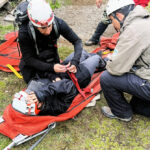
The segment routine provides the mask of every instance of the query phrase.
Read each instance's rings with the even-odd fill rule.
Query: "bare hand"
[[[102,4],[102,0],[96,0],[96,4],[98,8],[100,8]]]
[[[77,69],[75,65],[71,65],[70,67],[70,61],[67,65],[67,67],[66,67],[69,72],[76,73],[77,71]]]
[[[58,73],[61,72],[66,72],[67,70],[65,65],[57,64],[55,64],[54,67],[54,71]]]

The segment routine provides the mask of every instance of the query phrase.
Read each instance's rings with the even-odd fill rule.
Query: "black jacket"
[[[29,27],[28,23],[24,23],[24,24],[20,26],[19,31],[19,43],[22,55],[22,60],[24,65],[31,67],[35,70],[45,72],[45,71],[54,72],[54,65],[55,63],[59,63],[59,56],[57,52],[57,36],[53,26],[52,32],[47,36],[43,35],[35,28],[36,37],[37,43],[38,48],[40,52],[40,56],[36,54],[36,50],[34,45],[34,41],[30,34],[29,33]],[[78,66],[82,51],[82,44],[81,40],[73,31],[67,24],[66,22],[59,18],[55,17],[55,22],[56,22],[59,34],[61,35],[70,42],[74,45],[75,54],[73,60],[72,58],[71,64],[73,64],[76,66]]]
[[[56,82],[52,82],[47,78],[48,79],[43,79],[33,80],[30,82],[28,86],[28,90],[33,91],[34,91],[39,101],[43,103],[43,107],[41,109],[40,115],[58,115],[65,112],[68,109],[74,98],[78,93],[78,91],[69,76],[65,73],[63,73],[62,76],[62,80]],[[89,72],[88,69],[81,64],[78,66],[78,70],[76,74],[76,78],[78,79],[79,84],[81,88],[85,88],[89,83],[91,81],[91,77]],[[37,83],[34,83],[35,82]]]

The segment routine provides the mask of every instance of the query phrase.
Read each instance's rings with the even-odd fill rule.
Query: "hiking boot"
[[[99,43],[96,41],[94,41],[90,39],[84,43],[86,44],[84,45],[88,46],[97,45]]]
[[[101,109],[102,112],[105,116],[113,119],[114,118],[118,119],[122,121],[129,122],[132,118],[133,117],[125,118],[120,118],[114,115],[111,111],[110,107],[106,106],[103,106]]]

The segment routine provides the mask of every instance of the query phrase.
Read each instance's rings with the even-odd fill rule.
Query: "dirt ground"
[[[98,46],[92,46],[88,47],[84,45],[84,42],[90,38],[94,32],[97,26],[101,19],[101,17],[105,8],[105,4],[102,5],[101,8],[97,8],[96,3],[95,5],[95,0],[74,0],[73,3],[73,5],[65,6],[55,10],[55,15],[65,20],[72,28],[78,35],[82,40],[83,42],[84,49],[90,51],[96,48]],[[103,35],[106,36],[110,36],[115,32],[111,24]],[[66,44],[68,45],[66,41],[61,39],[60,43]]]

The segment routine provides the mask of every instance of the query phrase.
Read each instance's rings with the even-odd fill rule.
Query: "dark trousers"
[[[99,23],[92,37],[91,36],[91,40],[97,42],[98,43],[101,35],[103,34],[108,26],[108,24],[104,24],[103,22],[99,22]]]
[[[130,74],[128,73],[121,76],[114,76],[108,73],[108,71],[105,71],[101,76],[100,82],[102,89],[103,92],[107,102],[113,113],[115,115],[122,118],[127,118],[132,116],[134,110],[137,113],[148,116],[150,116],[150,83],[146,80],[142,79],[134,74]],[[132,95],[132,99],[131,99],[130,103],[128,103],[124,96],[123,91]]]
[[[37,71],[31,67],[26,65],[25,66],[25,62],[21,60],[21,61],[19,65],[20,70],[24,80],[28,85],[29,81],[35,77]]]

